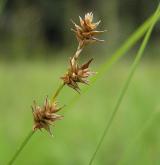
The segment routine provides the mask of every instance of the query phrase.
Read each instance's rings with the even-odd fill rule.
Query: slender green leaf
[[[159,6],[155,13],[153,17],[152,22],[148,30],[140,47],[138,51],[135,59],[132,65],[129,73],[127,78],[121,91],[119,96],[112,113],[109,119],[109,121],[107,121],[107,123],[101,137],[97,146],[95,150],[95,151],[91,157],[90,162],[89,160],[89,165],[91,165],[93,162],[101,146],[104,139],[107,134],[115,116],[119,108],[124,97],[130,83],[136,69],[140,61],[144,51],[146,47],[152,32],[153,28],[158,20],[160,16],[160,6]]]

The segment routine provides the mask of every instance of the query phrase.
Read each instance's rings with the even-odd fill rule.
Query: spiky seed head
[[[93,59],[91,59],[87,62],[82,65],[79,65],[75,59],[76,58],[71,58],[70,61],[70,68],[69,68],[67,73],[62,77],[61,78],[64,82],[64,84],[66,84],[70,87],[77,91],[79,94],[80,90],[78,83],[88,84],[88,77],[94,74],[95,74],[95,72],[91,72],[89,68],[89,66]]]
[[[70,29],[75,32],[77,39],[80,45],[83,46],[87,44],[88,44],[98,41],[103,41],[105,40],[101,40],[97,38],[94,37],[99,34],[104,32],[105,31],[100,31],[96,30],[97,26],[99,25],[101,21],[99,21],[95,23],[93,23],[93,13],[92,12],[85,14],[84,19],[83,19],[79,16],[80,21],[80,25],[77,25],[73,20],[72,22],[74,25],[74,29]]]
[[[56,120],[59,120],[63,118],[64,117],[56,113],[62,108],[57,108],[57,104],[55,101],[54,103],[50,102],[50,99],[49,101],[47,96],[44,103],[44,105],[42,107],[38,106],[34,100],[34,102],[32,108],[32,110],[34,121],[33,129],[34,131],[38,129],[41,130],[43,127],[46,130],[52,135],[50,128],[50,125],[53,125]]]

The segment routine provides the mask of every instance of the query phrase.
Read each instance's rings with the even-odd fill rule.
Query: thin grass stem
[[[63,88],[65,84],[63,84],[65,83],[61,84],[55,93],[52,97],[51,101],[54,102],[56,98],[59,94]]]
[[[17,150],[10,161],[9,161],[8,165],[12,165],[15,161],[16,159],[22,151],[23,149],[29,141],[34,133],[34,131],[30,131],[26,138],[24,140],[21,145]]]
[[[95,151],[91,157],[90,162],[89,160],[89,165],[93,165],[92,164],[101,146],[104,139],[107,134],[115,116],[117,112],[124,97],[130,83],[136,69],[140,61],[146,46],[147,46],[147,44],[151,35],[151,33],[153,29],[154,26],[158,20],[160,16],[160,6],[159,6],[155,13],[150,26],[148,30],[140,47],[138,51],[135,59],[132,65],[129,73],[127,78],[121,91],[119,96],[112,113],[109,119],[109,121],[107,121],[107,123],[101,137],[95,150]]]

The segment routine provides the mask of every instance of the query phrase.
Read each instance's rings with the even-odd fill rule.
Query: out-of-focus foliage
[[[0,57],[10,58],[13,57],[21,58],[25,57],[46,56],[50,55],[52,51],[57,51],[67,49],[69,49],[75,45],[75,39],[71,33],[70,30],[71,25],[70,20],[71,18],[77,22],[79,21],[78,18],[79,15],[83,16],[86,12],[93,11],[95,15],[95,19],[101,19],[102,23],[101,27],[107,29],[108,31],[105,38],[110,44],[104,45],[104,49],[108,48],[112,49],[116,46],[125,38],[151,14],[154,10],[158,4],[158,0],[152,0],[152,4],[150,0],[105,0],[95,1],[97,0],[69,0],[71,1],[63,0],[18,0],[1,0],[0,31]],[[157,40],[158,27],[154,32],[154,41]]]

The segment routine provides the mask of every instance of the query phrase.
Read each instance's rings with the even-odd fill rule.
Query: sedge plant
[[[55,124],[56,121],[59,120],[63,119],[63,115],[57,114],[63,107],[58,108],[57,103],[57,98],[64,86],[67,86],[73,89],[80,94],[80,90],[79,83],[85,84],[89,84],[88,78],[97,73],[90,70],[89,66],[93,59],[88,60],[88,61],[83,64],[79,64],[79,60],[81,53],[85,47],[86,46],[93,43],[98,42],[102,42],[105,40],[101,40],[95,37],[105,31],[98,31],[97,28],[101,21],[99,21],[95,23],[93,23],[93,13],[91,12],[86,14],[84,18],[79,17],[80,21],[80,25],[77,25],[73,20],[72,22],[74,26],[71,30],[74,32],[78,42],[78,47],[74,55],[70,58],[69,63],[69,67],[66,73],[61,77],[62,83],[50,99],[47,96],[44,102],[44,105],[42,106],[37,105],[36,101],[33,102],[32,110],[34,122],[33,128],[19,148],[15,153],[13,157],[10,161],[9,164],[13,164],[29,140],[36,131],[44,129],[49,132],[50,135],[53,135],[51,131],[50,126]]]
[[[85,92],[89,90],[91,86],[86,86],[85,90],[80,90],[79,83],[88,84],[88,77],[97,73],[90,71],[89,66],[93,59],[91,59],[80,66],[78,61],[83,50],[87,45],[97,42],[102,42],[104,41],[94,37],[105,31],[100,31],[96,30],[97,26],[99,25],[100,21],[96,23],[93,23],[93,13],[87,13],[83,20],[80,16],[80,25],[78,25],[72,21],[74,25],[74,29],[70,29],[74,32],[78,42],[78,47],[74,55],[70,58],[69,62],[70,66],[65,75],[61,77],[62,83],[50,99],[47,96],[42,107],[37,105],[35,100],[32,107],[33,116],[34,120],[33,130],[31,130],[25,139],[15,153],[11,159],[8,164],[10,165],[14,163],[16,159],[22,151],[25,146],[29,141],[33,135],[36,131],[44,129],[48,131],[52,135],[50,127],[52,125],[58,120],[63,119],[63,115],[57,114],[63,107],[59,108],[57,105],[57,98],[64,86],[68,86],[75,90],[76,92],[80,93],[81,91]],[[103,74],[117,61],[131,48],[134,46],[134,45],[144,34],[153,23],[154,15],[153,15],[143,23],[138,30],[133,33],[129,38],[111,57],[111,58],[104,63],[99,70],[98,74],[94,76],[96,78],[91,79],[90,84],[92,84]],[[69,104],[68,109],[82,96],[78,94]]]

